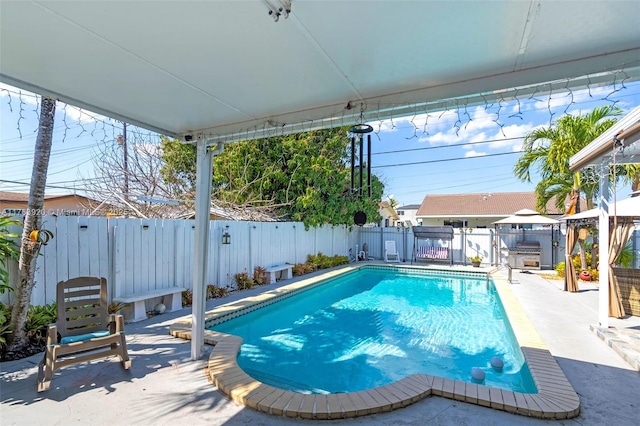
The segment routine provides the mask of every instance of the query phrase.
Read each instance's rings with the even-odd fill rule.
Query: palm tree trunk
[[[31,183],[21,242],[21,250],[19,260],[19,281],[15,291],[15,297],[11,316],[10,329],[12,333],[9,340],[9,350],[18,350],[29,343],[24,328],[27,318],[32,290],[35,284],[34,279],[36,260],[40,247],[40,242],[30,240],[30,233],[41,228],[45,188],[52,142],[56,101],[50,98],[42,97],[38,134],[36,141],[34,160],[32,171]]]

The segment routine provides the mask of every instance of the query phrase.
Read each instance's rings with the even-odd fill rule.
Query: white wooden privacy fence
[[[44,216],[43,228],[53,231],[54,237],[42,250],[36,264],[35,285],[32,296],[32,304],[40,305],[54,301],[56,284],[60,281],[84,275],[106,277],[108,281],[110,300],[122,295],[176,286],[192,289],[195,222],[191,220],[157,220],[70,216]],[[303,223],[282,222],[278,223],[210,221],[208,283],[223,287],[235,287],[234,274],[241,272],[252,274],[255,267],[268,267],[285,263],[304,263],[308,254],[347,255],[354,233],[344,226],[327,226],[305,230]],[[9,266],[10,282],[14,288],[18,278],[16,262],[10,261]],[[11,303],[11,292],[0,295],[2,302]],[[230,236],[230,244],[222,244],[222,234],[226,231]],[[12,231],[19,234],[22,230],[16,226]]]
[[[494,229],[488,228],[455,228],[452,242],[431,240],[427,243],[436,246],[446,247],[453,251],[453,264],[470,264],[468,257],[477,255],[482,256],[484,264],[502,264],[507,262],[508,248],[516,246],[516,242],[524,240],[529,241],[536,241],[540,243],[542,253],[541,262],[543,268],[551,268],[560,261],[564,261],[564,235],[557,234],[554,238],[559,242],[552,259],[552,234],[550,229],[532,230],[500,230],[497,236]],[[402,262],[412,262],[414,246],[414,237],[410,228],[361,228],[356,244],[360,244],[358,250],[362,250],[362,247],[366,242],[369,256],[378,259],[383,259],[384,241],[394,240]],[[500,259],[496,261],[495,243],[498,238],[500,240],[501,254]],[[448,260],[443,260],[441,264],[448,264]]]
[[[70,278],[87,275],[108,278],[109,298],[171,287],[193,288],[194,220],[157,220],[70,216],[45,216],[42,227],[54,232],[54,238],[42,249],[37,261],[35,284],[31,304],[40,305],[54,301],[56,283]],[[260,222],[210,221],[208,283],[222,287],[235,288],[234,274],[241,272],[252,273],[255,267],[260,266],[265,268],[284,263],[304,263],[308,254],[343,255],[356,256],[366,242],[369,257],[379,260],[383,259],[384,241],[394,240],[402,261],[411,262],[414,248],[414,237],[410,229],[327,226],[305,230],[304,224],[297,222],[264,223]],[[453,252],[453,264],[469,264],[468,256],[482,255],[484,264],[502,264],[507,262],[508,247],[515,247],[517,241],[539,241],[542,250],[541,263],[544,270],[564,260],[565,236],[559,233],[553,236],[550,229],[534,230],[501,230],[496,236],[495,229],[456,229],[450,247],[445,241],[430,241],[434,245],[448,246]],[[14,288],[17,281],[17,263],[9,261],[10,282]],[[635,232],[634,247],[637,257],[640,238],[640,232]],[[0,295],[0,301],[11,303],[11,292]],[[230,244],[222,244],[222,236],[225,231],[230,234]],[[501,258],[496,261],[495,245],[499,239]],[[559,241],[552,259],[552,239]],[[22,228],[14,227],[12,231],[19,234]],[[150,300],[147,305],[152,308],[154,301]]]

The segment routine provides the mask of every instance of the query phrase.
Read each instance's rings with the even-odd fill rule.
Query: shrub
[[[3,293],[8,290],[10,291],[14,289],[10,285],[8,272],[6,269],[8,259],[18,260],[20,248],[17,242],[20,235],[8,232],[8,226],[13,225],[21,225],[20,221],[13,219],[9,216],[0,216],[0,293]]]
[[[349,263],[349,260],[348,256],[344,256],[336,255],[332,258],[331,267],[333,267]]]
[[[292,272],[294,276],[298,276],[302,275],[306,273],[306,264],[300,264],[293,265]]]
[[[10,333],[9,325],[10,321],[11,311],[12,307],[10,305],[6,305],[0,301],[0,346],[6,343],[6,339]]]
[[[559,277],[564,277],[565,273],[565,266],[566,266],[565,262],[560,262],[556,265],[555,270],[556,272]]]
[[[27,313],[27,320],[24,327],[25,331],[37,331],[57,321],[57,306],[55,302],[41,306],[31,305]]]
[[[115,314],[126,307],[128,304],[121,302],[113,302],[108,305],[108,313],[111,314]]]
[[[297,264],[293,266],[292,271],[294,276],[298,276],[321,269],[326,269],[349,263],[349,258],[346,256],[335,255],[332,257],[327,256],[320,252],[316,255],[311,254],[307,255],[307,261],[303,264]]]
[[[229,291],[225,288],[218,287],[214,285],[208,285],[207,288],[207,300],[214,298],[220,298],[225,296],[228,292]]]
[[[182,302],[183,306],[191,306],[193,302],[193,295],[190,289],[188,289],[182,292]]]
[[[251,278],[249,277],[247,273],[243,272],[244,273],[237,273],[234,277],[237,285],[239,289],[250,289],[254,287],[255,281]]]
[[[253,281],[254,279],[255,284],[260,285],[266,284],[267,282],[267,275],[266,268],[264,268],[259,266],[254,268]]]

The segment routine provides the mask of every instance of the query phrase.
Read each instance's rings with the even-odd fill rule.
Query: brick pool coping
[[[415,374],[386,385],[356,392],[329,394],[304,394],[277,388],[258,381],[246,374],[238,365],[237,358],[242,342],[238,336],[207,330],[210,326],[244,314],[321,284],[326,280],[362,268],[389,268],[384,265],[356,264],[300,281],[251,297],[217,307],[205,314],[205,343],[215,345],[208,360],[208,373],[217,387],[235,401],[251,408],[275,415],[308,419],[334,419],[355,417],[389,411],[400,408],[432,395],[466,402],[526,416],[548,419],[565,419],[579,416],[580,404],[578,396],[532,324],[513,293],[507,280],[501,273],[492,277],[510,323],[538,390],[535,394],[522,393],[424,374]],[[170,326],[170,334],[181,339],[191,339],[191,317],[186,317],[177,321]],[[396,269],[434,269],[448,273],[478,274],[465,269],[394,265]]]

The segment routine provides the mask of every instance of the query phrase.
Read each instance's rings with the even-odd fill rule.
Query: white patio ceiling
[[[0,77],[1,81],[172,136],[201,133],[213,141],[246,139],[270,134],[276,129],[285,132],[342,124],[355,124],[363,104],[367,120],[424,112],[438,101],[477,95],[475,101],[491,100],[497,90],[553,81],[560,87],[584,83],[588,80],[568,82],[571,78],[624,68],[624,78],[640,78],[640,1],[573,1],[333,1],[293,0],[290,18],[274,22],[268,15],[267,1],[20,1],[0,1]],[[599,78],[591,76],[588,82],[596,84]],[[473,103],[469,97],[461,103]]]

